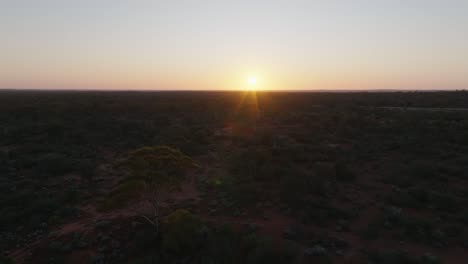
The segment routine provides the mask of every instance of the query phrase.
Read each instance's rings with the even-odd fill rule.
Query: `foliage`
[[[156,146],[152,147],[144,147],[130,152],[126,159],[117,163],[117,167],[129,170],[130,176],[126,178],[110,192],[100,208],[105,209],[111,209],[123,206],[130,200],[141,196],[145,194],[159,195],[158,193],[164,188],[173,188],[179,185],[183,178],[185,169],[189,167],[198,166],[191,158],[185,155],[179,150],[165,146]],[[152,201],[151,202],[157,203],[160,201]]]
[[[237,153],[232,157],[231,165],[231,169],[237,177],[237,180],[246,182],[264,180],[271,180],[273,173],[272,167],[275,166],[271,163],[273,156],[272,158],[272,153],[265,148],[249,147]]]
[[[147,185],[158,186],[158,188],[169,187],[179,184],[183,177],[183,170],[192,167],[199,167],[192,159],[176,149],[166,146],[155,146],[153,147],[144,147],[131,152],[126,159],[118,163],[119,167],[127,168],[132,176],[134,178],[143,180]]]
[[[440,263],[437,257],[430,254],[426,254],[420,257],[411,256],[408,252],[403,251],[399,250],[375,250],[368,252],[368,259],[374,263],[391,264],[436,264]]]
[[[104,210],[108,210],[117,208],[121,207],[125,205],[132,200],[141,196],[141,191],[145,189],[145,181],[132,179],[125,182],[119,185],[110,192],[102,203],[100,208]]]
[[[10,258],[5,256],[0,255],[0,264],[12,264],[16,263]]]
[[[349,218],[362,213],[358,226],[367,228],[361,233],[368,238],[379,238],[385,242],[409,241],[428,250],[432,246],[442,247],[441,252],[450,247],[466,246],[468,215],[463,205],[468,203],[468,193],[465,188],[468,168],[468,116],[466,111],[437,109],[437,107],[468,107],[467,91],[452,92],[306,93],[258,92],[258,111],[252,120],[249,111],[236,116],[240,97],[238,93],[216,92],[209,93],[95,92],[65,92],[1,91],[0,99],[0,247],[8,251],[41,238],[48,239],[46,234],[68,219],[77,216],[77,208],[89,202],[108,186],[107,176],[114,176],[114,168],[126,178],[108,196],[103,204],[119,206],[142,194],[145,200],[152,200],[145,194],[169,191],[178,185],[192,162],[185,155],[199,157],[219,175],[200,192],[203,199],[215,198],[217,214],[263,217],[268,221],[277,216],[267,213],[271,209],[307,225],[311,224],[321,232],[350,232],[351,237],[357,230]],[[271,260],[268,242],[251,243],[248,249],[242,242],[244,238],[235,232],[223,231],[210,224],[210,230],[195,252],[190,249],[179,256],[164,256],[161,246],[163,234],[157,234],[151,225],[142,234],[140,254],[154,254],[148,261],[166,263],[245,263],[247,258]],[[369,220],[368,212],[392,206],[402,208],[401,215],[385,210]],[[236,137],[224,132],[231,122],[237,123],[240,132]],[[107,166],[122,154],[126,158],[112,169]],[[127,238],[118,231],[113,238],[127,245]],[[348,230],[342,231],[340,221],[351,222]],[[408,107],[436,107],[436,109],[413,109]]]
[[[276,264],[285,263],[294,263],[296,259],[297,255],[297,251],[292,245],[288,244],[281,245],[281,248],[275,247],[272,241],[264,237],[260,237],[254,234],[250,234],[252,235],[247,236],[248,244],[248,250],[247,261],[244,263],[251,263],[268,264],[272,263]]]
[[[162,223],[162,234],[163,232],[162,248],[165,252],[169,252],[174,255],[183,254],[189,254],[200,248],[204,238],[204,229],[205,227],[201,219],[198,216],[191,214],[188,210],[180,209],[175,211],[165,218]]]

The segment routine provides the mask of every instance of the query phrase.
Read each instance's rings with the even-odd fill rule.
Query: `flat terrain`
[[[102,92],[0,91],[0,249],[3,253],[0,263],[416,263],[468,263],[468,92],[355,92],[351,93],[217,92]],[[157,218],[152,198],[157,193]]]

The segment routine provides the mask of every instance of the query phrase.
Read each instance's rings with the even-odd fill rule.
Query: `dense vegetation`
[[[189,92],[89,92],[1,91],[0,96],[0,249],[5,253],[4,262],[9,258],[30,263],[129,263],[289,263],[314,261],[321,263],[452,263],[454,258],[467,260],[468,234],[468,190],[468,92],[293,93]],[[148,192],[159,193],[161,227],[157,230],[143,218],[149,211],[142,203]],[[150,184],[159,187],[147,189]]]

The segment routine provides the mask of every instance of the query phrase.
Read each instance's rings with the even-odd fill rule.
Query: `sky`
[[[468,0],[402,0],[306,0],[268,1],[180,0],[154,1],[144,0],[0,0],[0,88],[81,89],[124,89],[133,90],[150,89],[165,90],[182,89],[187,90],[246,89],[249,79],[256,78],[256,89],[302,90],[343,89],[363,90],[372,89],[468,89]]]

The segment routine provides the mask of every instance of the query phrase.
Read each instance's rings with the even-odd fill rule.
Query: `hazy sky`
[[[0,0],[0,88],[137,89],[243,89],[249,75],[257,76],[259,89],[456,89],[468,88],[468,0],[400,0],[367,0],[249,1],[195,0],[191,1],[107,0]]]

